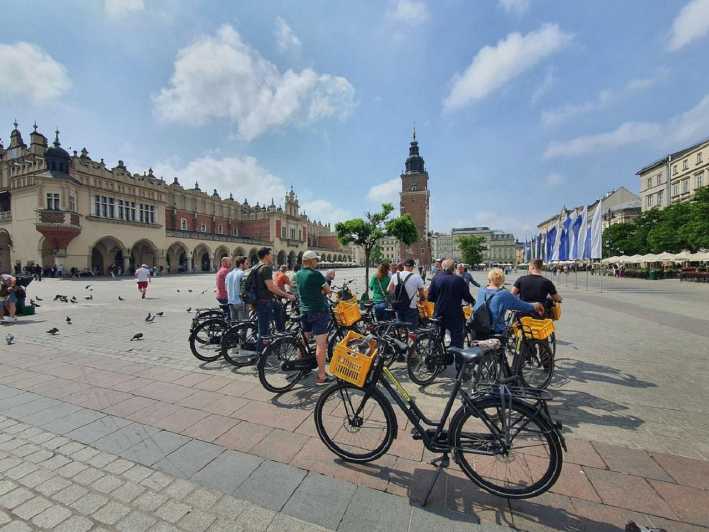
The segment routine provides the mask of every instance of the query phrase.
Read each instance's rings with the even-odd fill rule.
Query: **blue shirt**
[[[242,301],[240,297],[240,286],[241,280],[245,272],[240,268],[237,267],[227,274],[225,281],[228,299],[228,304],[242,304]]]
[[[435,316],[450,320],[458,319],[463,320],[464,318],[462,307],[463,301],[473,304],[473,299],[468,288],[468,284],[460,277],[449,272],[441,271],[434,277],[429,288],[428,295],[428,300],[435,302]]]
[[[496,289],[484,287],[480,287],[477,300],[474,307],[474,311],[481,307],[487,298],[487,305],[492,318],[493,330],[497,333],[502,333],[505,329],[505,323],[504,319],[506,311],[513,310],[528,313],[535,313],[535,308],[532,304],[522,301],[508,291],[503,289]]]

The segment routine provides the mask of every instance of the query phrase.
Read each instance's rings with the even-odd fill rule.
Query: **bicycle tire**
[[[398,430],[396,417],[391,405],[382,392],[375,388],[366,391],[344,382],[339,382],[327,388],[320,396],[314,410],[315,425],[321,441],[335,454],[347,462],[366,463],[377,459],[387,452],[396,436]],[[374,417],[371,409],[364,420],[359,420],[352,422],[349,417],[341,418],[342,423],[336,423],[340,420],[335,413],[344,409],[345,394],[349,399],[350,395],[362,395],[369,394],[364,402],[372,400],[380,407],[381,419]],[[357,426],[360,422],[363,424],[368,421],[376,432],[381,432],[382,439],[373,450],[362,452],[353,452],[342,447],[348,440],[352,442],[356,439],[354,435],[360,432],[362,425]],[[379,423],[384,423],[383,429],[377,428]],[[353,443],[351,446],[357,449],[362,447]],[[361,440],[372,440],[368,431],[368,437]],[[336,406],[327,403],[331,400],[335,402]]]
[[[264,388],[273,393],[281,393],[291,390],[302,378],[307,373],[303,370],[294,370],[287,372],[281,369],[282,362],[306,358],[307,354],[303,345],[294,336],[285,336],[275,340],[267,346],[259,356],[257,367],[259,379]]]
[[[225,360],[237,367],[241,367],[255,364],[258,358],[258,353],[256,349],[257,335],[257,324],[248,321],[239,323],[230,327],[223,335],[221,341],[221,354]],[[244,350],[253,351],[245,355]]]
[[[494,475],[484,477],[474,466],[470,464],[463,451],[468,446],[486,446],[485,451],[490,454],[490,446],[496,444],[488,427],[484,427],[485,433],[464,433],[463,428],[469,419],[481,427],[479,414],[463,405],[456,413],[451,421],[450,441],[456,461],[467,476],[477,485],[488,492],[498,496],[514,499],[521,499],[535,497],[542,494],[552,487],[560,475],[563,465],[563,456],[559,437],[548,421],[540,413],[524,402],[513,398],[508,405],[509,411],[514,411],[527,423],[525,427],[533,423],[538,427],[538,431],[533,432],[546,442],[549,450],[547,467],[539,480],[517,488],[501,485],[499,468],[494,468]],[[498,397],[489,396],[475,402],[477,409],[499,409],[501,404]],[[538,456],[539,450],[536,455],[525,455],[515,460],[508,460],[511,464],[519,463],[522,470],[532,470],[526,460],[534,459],[538,464],[546,458]],[[468,453],[475,456],[488,457],[492,455],[473,452]],[[472,438],[469,434],[478,435],[478,439]],[[532,446],[521,446],[526,449]],[[512,441],[519,436],[519,432]]]
[[[407,371],[412,381],[418,385],[424,386],[432,383],[440,372],[441,369],[439,365],[432,362],[432,357],[440,355],[440,353],[434,354],[434,350],[440,349],[441,347],[436,339],[437,335],[430,333],[420,333],[407,356]]]
[[[227,330],[228,326],[227,322],[223,319],[219,318],[212,318],[204,321],[195,327],[190,334],[189,339],[190,350],[195,357],[201,361],[210,362],[217,360],[221,357],[221,340],[223,333]],[[212,355],[205,353],[216,352]]]
[[[547,341],[535,341],[530,341],[522,342],[520,350],[514,360],[514,372],[521,378],[522,384],[533,388],[544,389],[548,387],[553,377],[555,365],[555,357]]]

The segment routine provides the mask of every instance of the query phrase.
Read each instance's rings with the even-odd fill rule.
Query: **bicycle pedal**
[[[417,440],[422,440],[422,435],[420,431],[419,431],[415,428],[414,427],[411,431],[411,435],[412,439]]]

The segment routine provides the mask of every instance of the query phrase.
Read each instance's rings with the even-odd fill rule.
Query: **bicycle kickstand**
[[[434,487],[437,482],[440,475],[443,469],[449,467],[450,460],[448,454],[444,453],[438,458],[432,460],[431,465],[437,466],[436,472],[433,480],[421,505],[422,507],[426,506],[430,497]]]

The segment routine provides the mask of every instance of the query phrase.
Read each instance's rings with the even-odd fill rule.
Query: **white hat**
[[[308,250],[303,254],[302,259],[304,261],[312,260],[314,259],[316,260],[320,260],[320,257],[316,252],[311,250]]]

